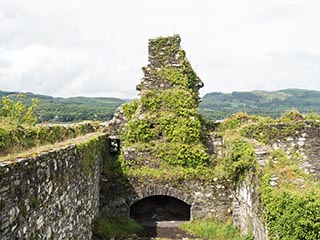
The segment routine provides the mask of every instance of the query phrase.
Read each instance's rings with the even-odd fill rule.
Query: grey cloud
[[[226,1],[194,0],[178,1],[164,0],[160,2],[145,0],[130,1],[126,0],[112,1],[94,0],[90,1],[82,0],[32,0],[28,1],[14,0],[1,0],[0,8],[0,89],[38,92],[58,96],[73,96],[77,95],[96,96],[119,96],[127,98],[136,96],[135,86],[142,76],[141,67],[147,65],[147,40],[151,37],[179,33],[182,38],[182,45],[195,69],[206,85],[202,93],[213,91],[227,91],[259,89],[271,90],[279,88],[300,86],[303,80],[305,88],[320,89],[318,78],[319,74],[320,34],[313,28],[320,20],[317,10],[320,6],[317,0],[291,0],[258,2],[253,0],[238,1],[234,0]]]

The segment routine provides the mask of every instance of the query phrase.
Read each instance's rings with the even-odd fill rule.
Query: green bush
[[[37,121],[36,117],[34,116],[34,112],[38,105],[38,100],[36,99],[32,99],[32,102],[30,106],[26,106],[23,102],[24,97],[26,96],[24,94],[20,94],[16,96],[18,100],[16,102],[11,99],[8,97],[3,97],[1,101],[0,102],[1,107],[0,112],[0,117],[6,118],[9,121],[10,125],[14,125],[14,126],[26,124],[27,125],[31,125],[33,126]]]
[[[0,150],[3,151],[7,148],[8,148],[8,146],[10,141],[9,132],[5,129],[4,128],[0,128]]]
[[[224,158],[222,163],[225,171],[230,179],[231,179],[233,183],[239,183],[249,171],[254,169],[257,165],[257,159],[254,151],[254,147],[249,143],[245,141],[241,140],[237,139],[239,140],[236,140],[231,144],[229,152],[226,158]]]
[[[270,175],[267,174],[262,178],[260,191],[261,193],[261,197],[264,209],[264,217],[267,223],[267,226],[270,239],[297,240],[309,240],[320,239],[320,194],[318,188],[308,191],[290,191],[289,189],[281,188],[280,189],[271,187],[269,183],[270,181]]]
[[[15,153],[29,149],[33,147],[39,146],[47,144],[52,144],[83,135],[87,133],[95,131],[96,129],[92,124],[88,123],[81,123],[68,126],[57,125],[41,125],[37,126],[15,125],[8,125],[4,128],[0,128],[0,156]]]
[[[300,112],[296,110],[290,110],[292,111],[288,111],[283,114],[279,119],[280,122],[294,122],[304,120],[304,118]]]

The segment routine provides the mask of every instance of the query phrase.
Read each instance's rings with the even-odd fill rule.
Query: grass
[[[201,238],[207,239],[210,240],[251,240],[254,238],[251,236],[242,236],[237,228],[236,228],[232,225],[231,221],[223,222],[217,220],[211,219],[207,219],[203,220],[196,220],[186,223],[181,226],[182,230],[186,231]]]
[[[206,167],[200,168],[184,168],[180,166],[173,167],[168,167],[154,168],[142,167],[138,168],[134,169],[135,168],[130,168],[126,169],[126,175],[135,177],[136,176],[141,176],[155,178],[164,180],[168,181],[172,181],[181,179],[191,179],[206,180],[210,182],[209,180],[214,178],[216,175],[214,169]]]
[[[104,212],[93,224],[93,229],[94,235],[99,237],[108,239],[111,238],[121,239],[124,238],[135,237],[137,233],[143,231],[143,227],[136,222],[132,219],[127,217],[119,216],[113,216],[106,212]]]
[[[75,138],[71,139],[61,142],[53,144],[45,145],[26,150],[18,153],[9,154],[3,157],[0,157],[0,162],[5,162],[6,164],[10,163],[14,163],[16,159],[23,158],[33,157],[39,155],[40,153],[49,151],[55,149],[60,148],[71,145],[80,143],[93,137],[98,136],[104,134],[100,132],[94,132],[96,133],[91,133]]]

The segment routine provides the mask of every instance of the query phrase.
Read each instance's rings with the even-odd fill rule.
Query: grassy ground
[[[209,219],[205,219],[207,220],[196,220],[186,223],[182,225],[182,229],[202,239],[215,240],[250,240],[254,239],[250,236],[242,236],[237,228],[236,228],[232,225],[231,221],[226,222],[226,223],[215,220]]]

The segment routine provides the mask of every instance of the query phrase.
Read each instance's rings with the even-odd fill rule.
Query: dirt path
[[[184,223],[184,221],[158,221],[156,222],[140,222],[140,224],[144,226],[145,231],[138,237],[143,240],[159,238],[172,239],[198,239],[196,238],[190,234],[183,231],[179,228],[182,223]]]

